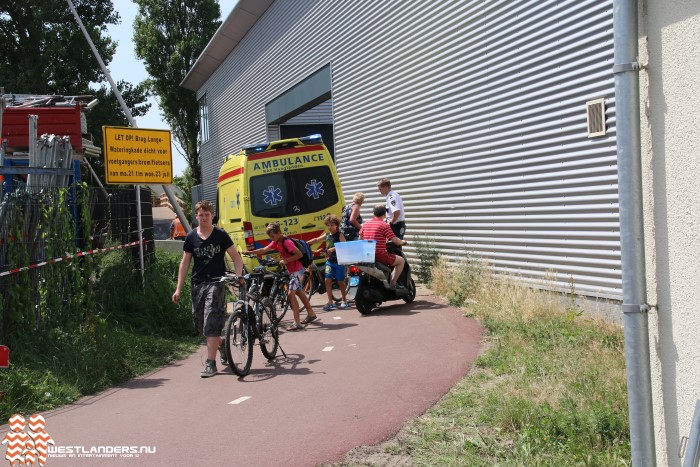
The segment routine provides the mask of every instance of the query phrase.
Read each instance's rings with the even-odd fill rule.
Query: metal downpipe
[[[624,325],[632,463],[635,466],[656,466],[653,414],[648,317],[649,308],[646,304],[646,281],[641,164],[641,144],[638,63],[638,17],[637,0],[613,0],[614,65],[619,191],[621,252]]]

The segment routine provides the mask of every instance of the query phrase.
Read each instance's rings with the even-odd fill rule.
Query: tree
[[[104,76],[92,53],[65,0],[5,0],[0,5],[0,83],[8,93],[76,95],[89,93],[89,83],[103,81]],[[110,63],[117,46],[106,33],[107,25],[119,23],[119,16],[110,0],[74,0],[74,4],[105,63]]]
[[[99,101],[99,104],[92,109],[87,117],[88,132],[93,136],[93,143],[97,146],[102,147],[103,143],[102,134],[102,125],[115,126],[130,126],[128,120],[111,89],[107,87],[103,84],[98,90],[92,92]],[[149,96],[147,86],[144,82],[135,86],[125,81],[118,81],[117,87],[129,109],[133,117],[137,117],[145,115],[152,105],[146,102]]]
[[[198,184],[194,182],[191,169],[188,165],[185,169],[182,176],[173,176],[173,184],[180,188],[182,190],[182,194],[181,198],[184,205],[182,210],[186,213],[191,213],[192,204],[191,187]]]
[[[90,92],[99,100],[99,104],[92,108],[86,117],[88,133],[92,136],[94,145],[103,148],[102,126],[130,126],[128,120],[112,90],[103,84],[99,89]],[[142,83],[135,86],[125,81],[118,81],[117,87],[134,118],[145,115],[152,105],[146,102],[149,96],[146,84]],[[104,182],[104,160],[100,158],[91,162],[98,177]]]
[[[151,77],[148,81],[149,89],[159,97],[163,116],[171,128],[172,134],[183,150],[194,184],[201,183],[201,172],[198,143],[199,125],[198,106],[196,94],[179,86],[221,23],[220,19],[221,13],[218,3],[214,0],[133,0],[139,5],[139,14],[134,23],[134,39],[137,57],[144,60],[146,69]]]
[[[96,91],[90,88],[91,83],[105,82],[105,77],[66,0],[3,0],[0,4],[0,84],[7,93],[20,94],[95,95],[101,102],[91,110],[87,118],[88,130],[97,146],[102,147],[102,125],[128,126],[128,122],[113,93],[103,85]],[[121,21],[110,0],[72,0],[77,11],[104,63],[110,64],[116,49],[116,43],[106,34],[108,25],[117,24]],[[147,86],[143,83],[136,86],[122,81],[117,85],[134,116],[144,115],[151,106],[146,102],[149,96]],[[98,175],[103,172],[102,161],[95,161],[94,166]]]

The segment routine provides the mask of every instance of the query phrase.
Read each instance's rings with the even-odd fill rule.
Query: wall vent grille
[[[591,138],[606,135],[605,114],[605,102],[603,98],[601,98],[586,102],[587,110],[588,137]]]

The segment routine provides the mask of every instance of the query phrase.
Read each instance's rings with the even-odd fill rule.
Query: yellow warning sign
[[[169,130],[144,129],[125,127],[102,126],[103,134],[105,165],[105,175],[107,184],[172,184],[172,167],[171,134]]]

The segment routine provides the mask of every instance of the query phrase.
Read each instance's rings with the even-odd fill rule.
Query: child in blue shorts
[[[323,308],[324,311],[329,311],[336,308],[332,295],[332,280],[336,279],[337,283],[342,295],[342,302],[337,308],[344,309],[348,308],[346,297],[346,287],[345,280],[346,270],[345,266],[338,264],[335,246],[334,245],[339,242],[344,242],[345,238],[340,231],[340,220],[336,215],[330,214],[325,217],[324,222],[328,229],[328,233],[311,240],[307,243],[312,244],[325,240],[326,244],[326,250],[328,257],[325,267],[325,280],[328,302]]]

